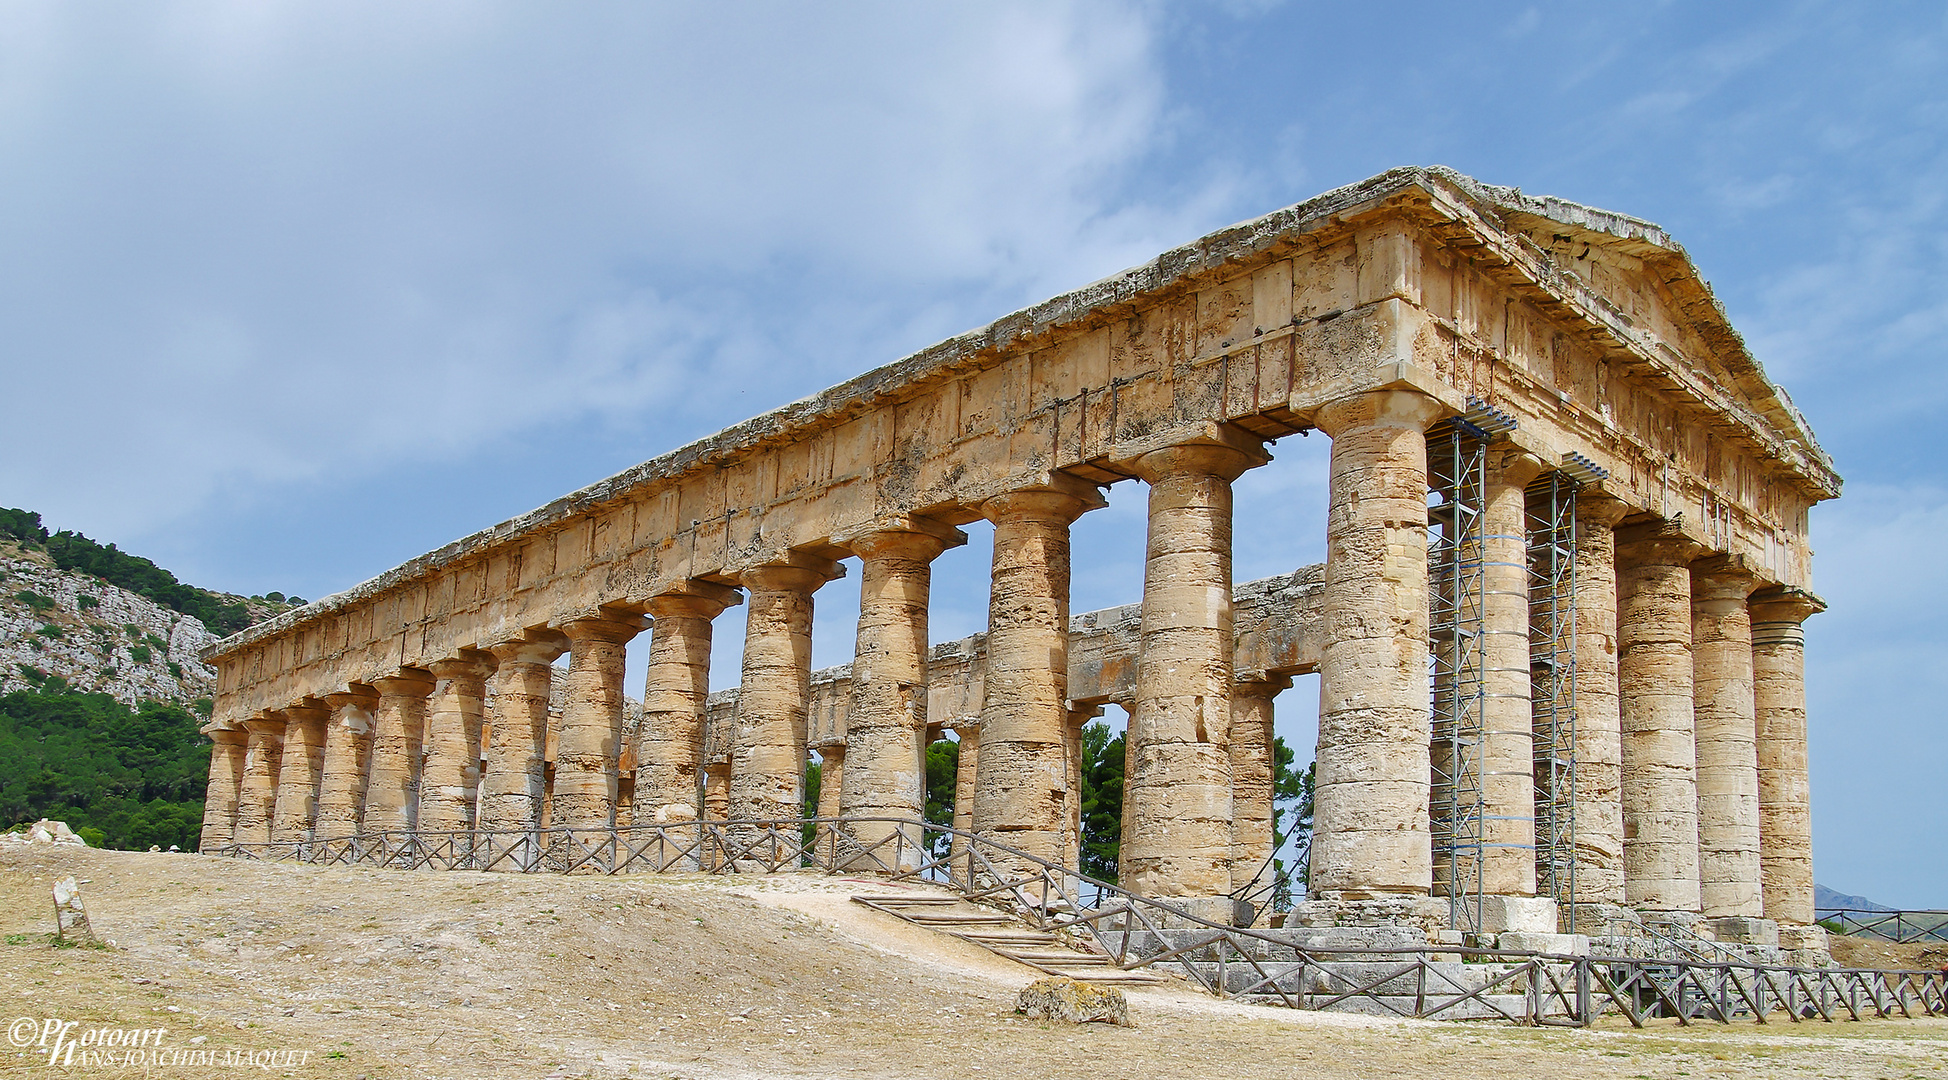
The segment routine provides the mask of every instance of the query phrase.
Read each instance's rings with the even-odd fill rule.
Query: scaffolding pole
[[[1477,933],[1481,924],[1483,850],[1486,843],[1486,800],[1483,780],[1485,713],[1483,522],[1486,488],[1486,450],[1491,433],[1463,418],[1452,418],[1430,432],[1428,439],[1429,486],[1434,499],[1429,508],[1429,638],[1432,692],[1430,821],[1435,887],[1449,899],[1451,928]]]
[[[1538,477],[1526,490],[1526,530],[1530,591],[1530,640],[1531,696],[1534,731],[1533,757],[1538,894],[1556,899],[1568,932],[1574,932],[1576,883],[1575,813],[1576,802],[1575,615],[1575,572],[1576,482],[1559,470]]]

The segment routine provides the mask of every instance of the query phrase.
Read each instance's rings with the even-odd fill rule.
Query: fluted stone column
[[[690,820],[702,815],[703,757],[713,619],[728,606],[743,602],[736,589],[707,582],[686,582],[683,591],[656,596],[647,603],[653,622],[643,700],[644,714],[637,740],[635,797],[639,822]]]
[[[325,696],[331,712],[326,725],[323,762],[314,835],[320,841],[343,840],[358,834],[366,793],[371,741],[379,695],[373,689],[355,683],[346,690]]]
[[[485,682],[494,669],[491,654],[468,649],[461,656],[438,660],[428,667],[438,682],[428,702],[418,828],[425,833],[471,831],[475,823]]]
[[[1432,876],[1429,806],[1427,467],[1425,429],[1442,411],[1437,401],[1411,391],[1378,391],[1329,405],[1314,419],[1332,437],[1326,562],[1321,604],[1325,636],[1320,665],[1320,706],[1311,879],[1313,893],[1328,898],[1353,899],[1428,894]]]
[[[924,815],[927,741],[927,622],[931,561],[949,547],[966,542],[960,530],[921,519],[910,520],[848,539],[846,546],[861,558],[861,604],[847,720],[846,760],[840,807],[844,816],[921,819]],[[851,834],[861,846],[875,849],[860,865],[917,867],[921,861],[920,834],[911,829],[904,845],[875,846],[892,835],[896,826],[882,821],[854,824]]]
[[[1258,674],[1240,680],[1232,687],[1229,747],[1233,810],[1231,837],[1231,883],[1233,892],[1265,885],[1271,880],[1269,862],[1275,847],[1274,799],[1275,787],[1274,698],[1292,685],[1290,677]],[[1261,911],[1267,910],[1268,897],[1256,899]]]
[[[314,702],[281,710],[286,726],[282,737],[276,803],[271,832],[272,841],[297,843],[310,841],[316,817],[319,787],[323,764],[325,728],[330,710]]]
[[[281,762],[283,734],[287,724],[280,714],[272,713],[243,721],[243,726],[248,734],[244,770],[236,818],[235,839],[238,844],[262,845],[270,842]]]
[[[574,620],[559,627],[570,641],[570,663],[566,680],[566,694],[556,746],[555,773],[551,802],[551,825],[569,828],[604,829],[615,826],[618,760],[624,710],[625,645],[646,627],[642,617],[617,612]]]
[[[1624,879],[1624,827],[1622,797],[1622,738],[1618,689],[1617,593],[1614,528],[1630,508],[1617,499],[1585,489],[1576,496],[1576,579],[1573,603],[1576,622],[1576,798],[1575,813],[1576,903],[1620,906],[1626,902]]]
[[[213,744],[206,794],[204,820],[198,843],[199,852],[211,852],[235,842],[235,830],[247,752],[247,732],[241,729],[217,728],[208,732]]]
[[[845,750],[843,744],[834,744],[821,747],[819,751],[821,759],[821,784],[815,814],[819,817],[835,817],[839,815],[840,797],[844,772]]]
[[[952,827],[963,832],[972,831],[979,770],[981,725],[976,721],[964,721],[955,728],[957,739],[955,798],[951,823]],[[962,846],[957,839],[956,851]]]
[[[553,663],[570,644],[565,635],[548,633],[496,645],[489,650],[497,664],[491,684],[493,700],[486,767],[482,776],[478,815],[480,831],[532,832],[540,822],[546,790],[546,758]]]
[[[733,820],[787,820],[802,817],[804,772],[807,759],[806,724],[810,690],[811,629],[816,588],[843,575],[843,569],[833,560],[795,553],[787,562],[749,569],[739,576],[748,592],[747,627],[730,765],[726,811]],[[831,786],[831,776],[822,774],[822,787]]]
[[[1622,801],[1625,818],[1625,884],[1627,904],[1641,910],[1696,913],[1701,910],[1694,715],[1690,562],[1703,551],[1673,523],[1656,520],[1617,529],[1620,716],[1623,740]]]
[[[1762,916],[1759,784],[1756,752],[1751,628],[1747,600],[1758,584],[1739,557],[1715,556],[1692,562],[1694,701],[1700,844],[1700,879],[1702,914],[1709,918]]]
[[[1760,849],[1764,917],[1786,924],[1805,926],[1814,923],[1814,886],[1807,755],[1807,715],[1804,682],[1804,619],[1825,609],[1825,604],[1811,593],[1793,586],[1772,586],[1753,595],[1750,600],[1760,812]]]
[[[1070,584],[1070,524],[1081,514],[1104,503],[1091,485],[1072,482],[1061,487],[1011,492],[986,501],[980,509],[995,525],[981,723],[962,732],[961,771],[971,804],[967,827],[1002,844],[1051,861],[1060,861],[1069,812],[1076,796],[1070,782],[1067,747],[1067,642]]]
[[[1526,485],[1541,472],[1541,463],[1521,451],[1497,448],[1490,451],[1483,509],[1482,535],[1484,701],[1482,771],[1485,817],[1481,877],[1482,891],[1488,895],[1528,897],[1536,894],[1534,742],[1530,654],[1530,597],[1526,534],[1527,518]]]
[[[437,684],[430,672],[416,668],[408,668],[373,681],[380,695],[374,721],[368,781],[361,833],[410,831],[416,827],[419,778],[427,697]]]

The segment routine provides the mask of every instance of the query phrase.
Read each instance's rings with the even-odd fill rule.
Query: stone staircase
[[[1107,985],[1149,985],[1167,982],[1167,977],[1148,971],[1126,971],[1115,966],[1109,957],[1090,947],[1071,944],[1052,932],[1034,928],[1020,918],[949,895],[923,893],[854,895],[852,901],[916,925],[964,940],[996,954],[1051,975],[1066,976],[1084,982]]]

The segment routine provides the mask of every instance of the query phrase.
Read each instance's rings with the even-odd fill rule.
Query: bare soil
[[[1914,943],[1900,944],[1863,937],[1829,935],[1830,951],[1836,961],[1847,967],[1885,969],[1940,970],[1948,967],[1948,943]]]
[[[1559,1076],[1642,1080],[1672,1077],[1948,1077],[1948,1019],[1592,1030],[1525,1029],[1506,1025],[1377,1020],[1230,1004],[1176,986],[1128,990],[1133,1027],[1071,1026],[1015,1016],[1014,994],[1040,973],[848,902],[877,883],[817,876],[611,878],[408,872],[235,862],[198,856],[7,846],[0,861],[0,1023],[58,1017],[92,1027],[164,1028],[168,1048],[311,1051],[302,1065],[248,1073],[313,1077],[752,1077],[793,1076],[989,1078],[1215,1077],[1406,1078]],[[50,943],[53,880],[77,875],[95,927],[110,948],[59,948]],[[46,1052],[2,1046],[0,1074],[46,1075]],[[172,1065],[149,1076],[244,1076],[237,1067]],[[67,1075],[137,1071],[75,1065]]]

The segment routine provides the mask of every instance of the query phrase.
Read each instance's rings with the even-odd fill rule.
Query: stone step
[[[1055,934],[1033,928],[1014,918],[952,898],[926,896],[910,902],[907,897],[855,895],[853,901],[908,922],[965,940],[997,955],[1052,975],[1060,975],[1095,984],[1152,985],[1169,981],[1167,974],[1149,971],[1126,971],[1114,966],[1110,958],[1097,951],[1065,946]]]

